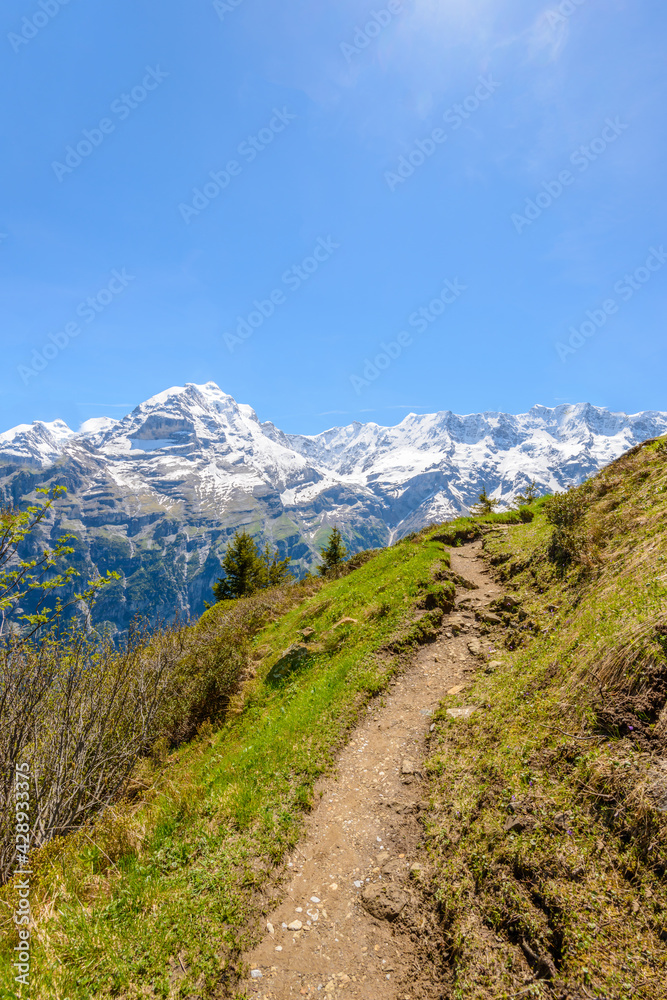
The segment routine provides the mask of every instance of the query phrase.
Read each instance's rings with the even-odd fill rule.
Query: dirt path
[[[289,863],[293,875],[281,904],[270,916],[264,941],[244,958],[252,971],[246,984],[249,996],[264,1000],[290,1000],[301,996],[369,1000],[440,997],[442,993],[420,951],[420,931],[428,922],[420,907],[418,887],[419,873],[421,764],[428,751],[430,716],[446,694],[466,683],[484,661],[467,647],[479,636],[473,609],[485,606],[500,593],[484,566],[479,541],[452,552],[452,569],[477,586],[477,590],[461,590],[457,595],[457,610],[446,618],[440,639],[418,651],[413,662],[359,727],[341,754],[336,778],[323,780],[316,791],[324,793],[307,821],[307,833]],[[489,642],[482,640],[482,657],[493,660]]]

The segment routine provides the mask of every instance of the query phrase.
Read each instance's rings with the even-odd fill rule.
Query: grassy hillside
[[[235,962],[246,941],[247,928],[266,902],[276,863],[297,843],[316,778],[332,766],[337,749],[369,699],[383,688],[399,665],[400,652],[434,634],[455,589],[447,577],[448,558],[442,542],[413,544],[407,541],[366,560],[355,556],[355,572],[327,583],[260,631],[253,642],[248,681],[221,730],[204,725],[198,738],[167,759],[144,763],[132,782],[133,799],[108,812],[96,826],[66,840],[52,841],[33,861],[32,903],[38,929],[32,970],[40,998],[138,997],[215,996],[235,979]],[[0,981],[6,996],[13,996],[11,964],[16,937],[6,904],[2,906],[3,936]],[[203,616],[201,629],[213,628],[230,610],[222,603]],[[14,906],[14,888],[3,889],[2,902]]]
[[[45,999],[235,996],[239,961],[272,897],[279,893],[283,858],[298,842],[317,778],[334,767],[337,752],[367,705],[406,663],[405,652],[437,634],[455,592],[448,548],[483,536],[486,555],[507,593],[485,625],[500,665],[480,670],[471,688],[444,701],[431,736],[425,835],[430,861],[424,901],[434,909],[452,998],[667,998],[667,842],[667,527],[667,444],[661,440],[636,449],[561,502],[537,501],[524,523],[518,515],[462,520],[427,530],[390,548],[354,559],[351,574],[301,591],[285,612],[280,605],[251,641],[245,686],[233,701],[221,729],[205,723],[194,740],[172,754],[160,747],[135,773],[128,798],[86,831],[51,844],[35,857],[32,900],[36,923],[33,995]],[[14,996],[11,964],[16,937],[10,918],[16,891],[11,884],[1,891],[0,998]],[[231,610],[223,603],[206,612],[198,628],[218,634]],[[469,719],[450,719],[447,707],[478,705]]]
[[[568,497],[571,524],[557,527],[547,521],[548,503],[538,502],[533,523],[487,533],[485,547],[511,598],[496,608],[503,625],[489,626],[496,644],[503,643],[502,665],[491,673],[480,672],[473,688],[443,705],[438,726],[438,746],[430,761],[432,799],[428,827],[434,875],[432,888],[439,907],[451,975],[452,997],[568,996],[605,998],[667,996],[667,708],[667,441],[663,439],[634,450]],[[461,703],[483,705],[468,721],[451,721],[444,709]],[[535,982],[524,987],[530,971]]]

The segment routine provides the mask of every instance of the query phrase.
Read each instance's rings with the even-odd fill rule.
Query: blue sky
[[[167,386],[211,380],[288,431],[312,432],[356,419],[395,424],[408,412],[506,410],[584,401],[623,410],[666,409],[664,316],[667,291],[666,134],[665,130],[667,10],[658,0],[566,0],[550,3],[504,0],[336,0],[206,0],[85,4],[78,0],[6,0],[0,18],[3,183],[0,213],[0,279],[3,299],[0,429],[31,420],[63,418],[73,427],[92,416],[117,416]]]

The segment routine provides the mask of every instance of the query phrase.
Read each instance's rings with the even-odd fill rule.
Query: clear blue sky
[[[0,429],[31,420],[63,418],[73,427],[91,416],[117,415],[170,385],[211,380],[288,431],[313,432],[355,419],[394,424],[408,412],[506,410],[584,400],[622,410],[667,409],[665,314],[667,295],[666,129],[667,8],[661,0],[564,0],[559,4],[504,0],[382,0],[245,0],[84,3],[80,0],[5,0],[1,17],[2,167],[0,262],[3,306]],[[250,337],[238,336],[239,317],[256,325]]]

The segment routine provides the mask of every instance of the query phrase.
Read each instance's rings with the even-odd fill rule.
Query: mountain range
[[[409,414],[395,427],[356,422],[309,436],[284,433],[212,383],[171,388],[148,399],[121,420],[102,418],[87,421],[75,432],[60,420],[22,425],[0,434],[0,503],[20,503],[40,485],[60,483],[68,487],[45,531],[53,537],[65,529],[74,535],[74,563],[83,575],[115,568],[123,578],[105,591],[95,615],[124,631],[134,614],[166,618],[199,614],[220,571],[220,558],[230,537],[241,525],[291,557],[297,573],[313,566],[331,525],[339,525],[351,552],[388,544],[430,522],[447,519],[467,510],[483,488],[506,505],[534,479],[542,492],[558,490],[583,480],[640,441],[667,433],[667,413],[651,411],[628,415],[585,404],[535,407],[520,416],[493,412],[460,416],[448,411],[422,415]]]

